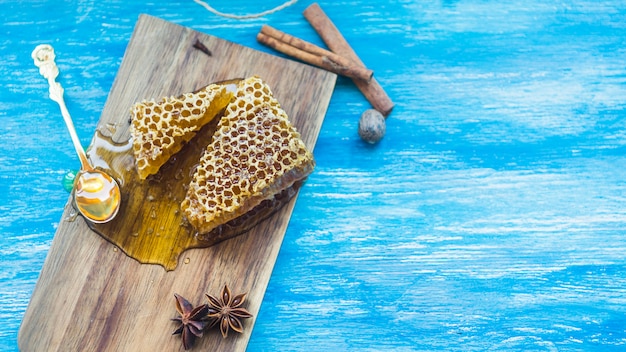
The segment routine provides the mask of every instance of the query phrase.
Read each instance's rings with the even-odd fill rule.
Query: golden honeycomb
[[[140,179],[146,179],[149,175],[157,173],[160,168],[192,138],[200,128],[212,120],[232,99],[233,93],[227,90],[225,86],[212,84],[194,93],[188,93],[178,97],[166,97],[157,101],[151,100],[138,103],[131,108],[131,130],[133,141],[133,151],[135,156],[137,169]]]
[[[255,76],[240,82],[233,100],[226,108],[211,142],[202,156],[181,206],[187,219],[201,234],[244,214],[265,200],[271,199],[277,194],[308,176],[313,170],[315,164],[312,153],[308,150],[294,127],[264,81]]]

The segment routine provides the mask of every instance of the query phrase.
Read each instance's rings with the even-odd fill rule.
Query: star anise
[[[182,334],[182,340],[184,349],[187,350],[191,348],[195,342],[196,337],[202,337],[203,331],[207,324],[206,318],[208,310],[208,305],[204,304],[195,308],[184,298],[178,294],[174,294],[176,301],[176,308],[180,316],[171,320],[181,323],[180,325],[172,334]]]
[[[229,329],[231,329],[239,333],[243,333],[243,327],[241,319],[253,317],[246,309],[241,307],[245,300],[246,292],[233,297],[227,285],[225,285],[222,292],[221,297],[217,298],[206,293],[208,300],[208,317],[213,318],[214,320],[211,325],[211,327],[219,323],[221,332],[224,338],[227,337]]]

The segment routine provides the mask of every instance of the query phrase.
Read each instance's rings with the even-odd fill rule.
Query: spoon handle
[[[49,95],[51,99],[59,104],[61,112],[73,143],[75,149],[81,162],[82,170],[89,171],[93,169],[88,160],[78,137],[72,120],[63,98],[63,94],[64,90],[60,84],[55,81],[59,73],[58,68],[54,60],[55,56],[54,50],[52,46],[47,44],[41,44],[34,49],[31,55],[34,61],[35,66],[39,67],[40,74],[49,81]]]

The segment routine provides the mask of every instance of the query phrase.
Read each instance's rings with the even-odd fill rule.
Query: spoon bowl
[[[75,149],[81,163],[81,169],[74,182],[74,201],[77,209],[87,220],[96,223],[104,223],[113,219],[118,213],[121,201],[121,194],[119,185],[111,176],[100,170],[95,169],[89,162],[77,135],[70,115],[63,98],[63,88],[55,80],[59,73],[58,68],[54,62],[55,56],[53,47],[45,43],[36,47],[31,55],[42,76],[47,79],[50,87],[50,98],[58,103],[65,122],[69,132]]]
[[[120,196],[119,187],[116,181],[107,174],[99,170],[93,170],[89,171],[82,171],[76,176],[75,185],[74,198],[76,207],[80,213],[84,215],[89,214],[89,220],[94,223],[104,223],[109,221],[115,217],[119,209],[120,201]]]

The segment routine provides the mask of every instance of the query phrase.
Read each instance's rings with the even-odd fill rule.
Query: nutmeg
[[[385,118],[380,112],[374,109],[369,109],[364,111],[359,121],[359,127],[358,132],[361,138],[365,141],[372,144],[376,143],[382,139],[385,134],[386,130]]]

